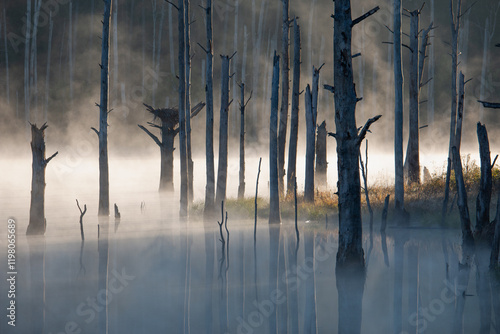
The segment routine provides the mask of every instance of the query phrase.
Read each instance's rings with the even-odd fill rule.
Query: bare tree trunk
[[[206,152],[206,177],[205,202],[205,206],[204,211],[206,216],[214,211],[215,182],[214,161],[213,136],[213,58],[213,45],[212,41],[213,37],[212,26],[212,0],[207,0],[205,11],[206,15],[206,34],[207,37],[205,53],[206,51],[206,85],[205,89],[207,110],[206,111],[206,142],[205,146]]]
[[[301,50],[300,31],[300,27],[297,22],[297,17],[294,20],[294,61],[293,76],[292,99],[290,129],[290,134],[287,177],[287,194],[290,195],[294,189],[294,181],[296,177],[296,170],[297,150],[298,136],[299,116],[300,80]]]
[[[359,133],[356,125],[355,112],[357,100],[353,78],[351,48],[352,26],[364,19],[362,18],[353,21],[351,17],[351,5],[350,0],[336,0],[335,4],[334,47],[334,60],[335,114],[337,151],[339,218],[339,246],[337,256],[337,267],[349,262],[364,266],[364,254],[362,246],[361,196],[360,191],[359,158],[359,148],[371,124],[382,116],[377,116],[369,120]],[[368,13],[364,15],[365,18],[377,11],[378,7]]]
[[[118,50],[118,23],[117,25],[118,19],[118,0],[115,0],[113,11],[113,67],[114,71],[113,72],[113,83],[112,90],[113,94],[112,101],[112,106],[115,107],[117,103],[118,97],[118,90],[119,92],[118,83],[118,76],[119,72],[118,67],[118,61],[119,57]],[[153,104],[155,104],[154,99],[154,93],[153,96]]]
[[[45,147],[44,132],[47,127],[47,124],[42,125],[39,129],[35,124],[31,124],[32,140],[31,144],[33,161],[32,166],[32,181],[31,198],[29,223],[26,234],[29,235],[44,235],[46,228],[46,222],[44,213],[45,179],[45,169],[50,160],[58,154],[57,152],[47,159],[45,157]]]
[[[463,116],[464,104],[465,84],[465,80],[464,76],[462,72],[460,72],[459,79],[459,98],[457,112],[457,122],[455,138],[455,145],[457,148],[460,153],[461,143],[462,130]]]
[[[185,108],[186,112],[186,146],[187,154],[188,174],[188,201],[191,205],[193,201],[193,166],[191,140],[191,123],[189,115],[189,111],[191,110],[191,67],[190,24],[190,0],[185,0],[185,44],[186,42],[185,57],[186,60],[185,65],[186,75],[185,79],[186,81],[186,104]]]
[[[270,139],[269,146],[270,150],[269,154],[270,168],[270,203],[269,224],[278,224],[281,222],[280,211],[279,181],[278,162],[278,115],[279,84],[280,57],[274,53],[273,66],[272,93],[271,102],[270,125]]]
[[[237,89],[237,82],[244,82],[243,80],[238,78],[239,74],[238,66],[238,62],[239,52],[233,60],[231,64],[232,82],[232,90],[233,98],[234,100],[236,95]],[[238,52],[238,27],[239,5],[239,0],[234,0],[234,29],[233,44],[233,48],[234,52]],[[236,132],[238,121],[237,123],[239,113],[238,112],[238,108],[236,104],[234,104],[233,109],[232,118],[231,116],[232,122],[232,135],[236,136]]]
[[[492,171],[489,142],[486,128],[483,124],[479,123],[477,125],[477,134],[479,145],[479,149],[481,165],[481,174],[479,191],[476,202],[476,223],[475,232],[480,239],[486,238],[489,236],[483,236],[483,231],[490,222],[490,208],[492,185]]]
[[[306,124],[306,164],[304,196],[304,199],[309,202],[314,202],[314,167],[315,145],[315,122],[313,110],[312,105],[312,97],[311,90],[309,85],[307,85],[305,93],[305,102]]]
[[[450,140],[449,138],[449,149],[445,187],[445,193],[442,210],[442,224],[445,221],[449,197],[449,188],[452,164],[452,148],[455,144],[456,125],[457,113],[457,83],[458,51],[458,35],[460,26],[461,8],[461,0],[458,0],[458,7],[456,17],[453,8],[453,0],[450,0],[449,6],[451,22],[452,40],[452,73],[451,94],[452,98],[451,103]]]
[[[29,79],[30,71],[30,62],[29,64],[30,56],[30,52],[31,30],[32,32],[31,23],[31,0],[27,0],[26,24],[25,45],[24,73],[24,96],[25,114],[26,130],[28,131],[28,125],[31,119],[30,110],[30,83]]]
[[[44,122],[47,122],[48,117],[49,97],[50,72],[51,56],[52,45],[53,27],[52,12],[50,12],[49,17],[49,38],[48,42],[47,59],[46,80],[45,87],[45,99],[44,118]]]
[[[109,216],[109,177],[108,154],[108,138],[107,134],[108,120],[108,104],[109,92],[108,88],[109,78],[109,35],[112,4],[112,0],[105,0],[105,9],[103,19],[102,47],[101,62],[101,78],[100,101],[99,107],[100,109],[100,118],[99,131],[97,132],[99,139],[99,210],[98,214],[101,216]]]
[[[495,229],[490,258],[490,269],[493,269],[498,267],[498,263],[500,248],[500,190],[499,193],[497,200],[497,209],[496,216],[494,221],[495,225]]]
[[[403,159],[403,77],[402,68],[401,45],[401,0],[394,0],[394,73],[395,95],[395,205],[396,215],[400,218],[402,217],[404,210],[404,182]]]
[[[244,41],[242,62],[241,75],[241,80],[242,82],[246,82],[246,71],[247,63],[248,51],[247,53],[248,47],[248,38],[247,27],[245,24],[243,32],[244,36],[243,37]]]
[[[240,117],[240,161],[239,180],[238,195],[238,199],[243,199],[245,191],[245,109],[248,102],[245,104],[245,84],[241,83],[240,87],[241,91],[240,112],[241,112]]]
[[[360,164],[363,180],[363,185],[367,206],[370,216],[370,233],[372,232],[373,228],[373,211],[371,205],[369,195],[368,184],[368,141],[366,141],[365,157],[365,161],[363,161],[360,151]]]
[[[186,138],[187,140],[186,129],[186,71],[185,42],[184,1],[186,0],[178,0],[178,28],[179,50],[178,58],[179,66],[179,138],[180,160],[181,185],[180,192],[180,216],[184,217],[188,216],[188,170],[187,147]]]
[[[323,121],[318,127],[317,133],[316,148],[316,175],[315,180],[317,180],[317,183],[326,189],[327,181],[327,138],[326,121]]]
[[[73,82],[74,76],[74,68],[73,63],[74,65],[73,54],[74,49],[73,46],[73,33],[74,29],[73,18],[73,0],[70,0],[69,5],[69,16],[68,39],[68,56],[69,78],[69,96],[71,107],[73,109],[74,86]]]
[[[229,79],[230,57],[226,55],[227,56],[221,56],[222,60],[221,81],[221,103],[220,116],[219,139],[219,153],[218,170],[216,194],[216,200],[215,204],[218,205],[225,200],[226,196],[227,169],[228,149],[228,122],[229,100]]]
[[[282,74],[281,99],[281,107],[279,117],[278,149],[278,166],[279,184],[280,194],[284,193],[285,159],[286,136],[288,119],[289,99],[289,36],[289,0],[282,0],[283,6],[282,31],[282,63],[281,70]]]
[[[415,183],[420,184],[419,144],[419,47],[418,43],[419,35],[419,17],[420,13],[418,9],[410,13],[411,17],[410,38],[410,70],[409,93],[409,134],[408,145],[406,155],[405,168],[407,172],[407,182],[410,184]]]

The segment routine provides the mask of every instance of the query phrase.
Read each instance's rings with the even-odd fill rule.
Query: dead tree
[[[496,216],[494,221],[495,229],[493,240],[491,253],[490,258],[490,269],[493,269],[498,267],[498,263],[500,248],[500,190],[498,195],[497,202],[497,209]]]
[[[396,214],[399,219],[403,216],[404,210],[404,180],[403,157],[403,75],[402,71],[401,38],[401,12],[402,14],[401,0],[394,0],[394,9],[393,7],[394,19],[393,33],[394,39],[394,73],[395,95],[395,208]]]
[[[254,246],[256,242],[257,222],[257,208],[258,188],[259,180],[261,169],[261,165],[262,159],[260,156],[258,170],[256,181],[256,186],[254,204]]]
[[[230,60],[232,57],[221,55],[222,62],[221,77],[221,102],[219,136],[219,153],[218,170],[216,194],[216,204],[218,204],[225,200],[226,196],[227,168],[228,142],[228,115],[230,102],[229,101],[229,78]]]
[[[363,182],[363,187],[362,187],[364,191],[368,210],[370,215],[370,233],[373,229],[373,212],[370,201],[369,194],[368,186],[367,182],[368,178],[368,140],[366,140],[365,158],[364,162],[362,158],[361,151],[359,156],[360,158],[360,165],[362,174]]]
[[[192,158],[191,135],[191,121],[188,113],[191,108],[191,52],[190,35],[191,37],[190,28],[191,23],[190,20],[190,0],[185,0],[184,9],[184,13],[185,17],[184,21],[185,25],[185,69],[186,73],[185,77],[186,83],[186,104],[185,108],[186,126],[186,148],[188,172],[188,201],[191,205],[193,201],[193,172],[194,164]]]
[[[456,14],[454,13],[453,4],[453,0],[450,0],[449,6],[450,10],[452,41],[452,48],[451,52],[452,62],[451,104],[450,136],[449,143],[449,150],[447,164],[447,168],[445,186],[445,194],[442,209],[442,223],[444,224],[446,215],[449,197],[449,188],[452,164],[452,148],[455,144],[456,132],[457,110],[457,79],[458,57],[458,37],[460,25],[461,11],[461,0],[458,0],[458,6]]]
[[[292,98],[290,128],[290,133],[287,176],[287,195],[290,195],[294,190],[294,181],[296,177],[297,144],[298,140],[299,112],[300,82],[300,73],[301,56],[300,27],[297,22],[297,17],[294,20],[294,56],[293,75]]]
[[[100,103],[98,106],[100,110],[99,132],[94,128],[92,128],[98,136],[99,140],[99,205],[98,214],[104,216],[109,216],[109,176],[108,153],[108,138],[107,134],[108,120],[109,78],[109,34],[111,15],[112,0],[104,0],[105,7],[103,19],[102,47],[101,56],[101,78]]]
[[[174,190],[173,177],[174,141],[180,130],[178,126],[179,124],[179,112],[177,108],[164,108],[155,109],[148,105],[144,104],[153,117],[153,122],[148,122],[149,125],[154,128],[160,129],[161,135],[161,140],[142,125],[138,125],[142,130],[148,134],[159,147],[161,155],[160,184],[159,189],[160,192]],[[195,117],[206,105],[200,101],[191,111],[191,118]],[[160,125],[153,123],[157,120],[160,120]]]
[[[279,201],[280,197],[279,190],[278,156],[278,109],[279,87],[279,80],[280,58],[275,51],[273,62],[272,93],[271,102],[270,125],[269,162],[270,160],[270,201],[269,224],[278,224],[281,222],[280,213],[280,205]]]
[[[240,109],[240,159],[239,181],[238,194],[238,199],[243,199],[245,191],[245,110],[252,96],[252,92],[245,103],[245,84],[241,82],[240,88],[241,92]]]
[[[323,121],[317,128],[316,153],[316,177],[317,183],[325,187],[327,183],[327,138],[326,121]]]
[[[205,206],[204,211],[206,216],[214,210],[215,182],[214,159],[213,136],[213,65],[213,34],[212,11],[212,0],[207,0],[206,8],[204,8],[206,16],[205,20],[206,24],[206,33],[207,39],[206,44],[206,48],[204,48],[199,44],[206,53],[206,84],[205,89],[207,109],[206,112],[206,141],[205,145],[206,153],[206,176],[205,201]]]
[[[180,172],[181,176],[180,199],[180,216],[185,218],[188,214],[188,160],[187,156],[186,111],[186,72],[185,33],[184,0],[178,0],[177,11],[178,9],[178,28],[179,50],[178,56],[179,68],[179,130]]]
[[[368,120],[359,133],[357,128],[355,114],[357,99],[353,79],[351,44],[353,26],[377,11],[379,7],[374,8],[359,18],[352,20],[351,15],[351,5],[350,0],[336,0],[335,4],[334,27],[334,76],[335,98],[335,120],[337,133],[333,134],[337,142],[338,166],[339,238],[339,246],[337,256],[337,265],[342,265],[351,262],[360,265],[364,265],[364,255],[362,247],[361,200],[359,166],[359,151],[360,145],[372,123],[376,122],[381,116],[377,116]]]
[[[315,124],[316,124],[312,106],[312,97],[311,90],[309,85],[307,85],[305,93],[305,102],[306,124],[306,161],[304,195],[304,199],[308,202],[314,202],[314,169],[315,141],[314,143],[315,135]]]
[[[45,188],[45,171],[47,164],[59,153],[57,152],[47,159],[45,157],[45,149],[44,130],[48,127],[46,123],[39,128],[35,124],[31,124],[32,142],[31,140],[32,158],[32,175],[31,198],[29,223],[26,234],[29,235],[44,235],[46,228],[46,222],[44,212]]]
[[[289,18],[289,0],[282,0],[283,6],[282,29],[282,53],[281,57],[282,63],[281,70],[282,74],[281,97],[281,107],[279,115],[278,151],[278,163],[279,183],[280,193],[283,193],[284,189],[285,161],[285,150],[289,103],[289,74],[290,70],[289,65],[289,27],[290,23]]]
[[[492,187],[492,168],[488,135],[486,127],[478,121],[477,126],[477,134],[479,145],[479,149],[481,166],[480,168],[481,172],[479,192],[476,201],[476,221],[475,232],[478,238],[483,238],[483,230],[486,228],[490,221],[490,207]]]
[[[428,34],[432,26],[432,22],[428,29],[423,30],[422,35],[422,42],[419,48],[419,17],[422,9],[410,12],[411,19],[410,36],[410,59],[409,106],[409,136],[405,164],[405,171],[407,175],[407,182],[410,184],[415,183],[420,184],[419,138],[419,103],[420,89],[422,85],[421,78],[422,78],[425,58],[426,48],[428,40]]]

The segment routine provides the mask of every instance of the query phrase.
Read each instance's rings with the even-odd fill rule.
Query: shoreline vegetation
[[[446,172],[440,173],[434,173],[428,177],[424,177],[421,184],[405,185],[405,209],[410,215],[410,224],[416,226],[441,226],[441,215],[446,177]],[[338,198],[334,191],[316,189],[315,200],[313,204],[305,201],[303,192],[297,192],[298,208],[298,219],[324,222],[327,215],[329,223],[338,223]],[[391,222],[394,215],[394,195],[395,189],[393,184],[379,181],[369,186],[370,203],[374,212],[374,228],[380,224],[385,197],[390,194],[388,221]],[[476,197],[479,191],[480,179],[480,166],[475,160],[471,160],[470,155],[466,155],[462,157],[464,179],[468,197],[468,204],[471,211],[471,216],[475,217],[476,203]],[[228,198],[225,203],[225,208],[231,215],[246,219],[254,219],[254,197],[246,197],[242,199]],[[457,190],[454,171],[452,169],[450,184],[450,200],[444,227],[453,228],[460,228],[460,219],[457,207]],[[294,220],[294,199],[292,195],[280,199],[281,216],[283,220]],[[267,219],[269,215],[269,198],[258,197],[258,219]],[[500,168],[495,166],[492,170],[493,182],[492,203],[496,203],[496,198],[500,184]],[[369,214],[363,189],[361,189],[362,195],[362,212],[364,224],[369,222]],[[191,208],[191,214],[195,216],[203,216],[204,202],[197,202]],[[491,204],[491,216],[495,217],[496,205]]]

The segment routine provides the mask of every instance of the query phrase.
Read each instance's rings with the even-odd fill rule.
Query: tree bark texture
[[[483,231],[490,222],[490,207],[492,187],[492,170],[488,134],[485,125],[477,122],[477,134],[479,145],[479,149],[481,166],[480,170],[481,170],[480,186],[478,195],[476,201],[476,220],[475,233],[481,239]]]
[[[315,121],[314,112],[312,106],[312,95],[311,90],[309,85],[307,85],[305,93],[305,102],[306,124],[306,157],[305,176],[304,199],[308,202],[314,202],[314,170],[315,148]]]
[[[275,52],[273,62],[272,93],[271,102],[270,125],[270,139],[269,150],[270,172],[270,203],[269,224],[278,224],[281,222],[280,213],[280,205],[279,201],[280,197],[279,191],[278,158],[278,110],[279,88],[280,57]]]
[[[318,127],[317,131],[316,150],[316,179],[317,183],[323,187],[326,187],[327,183],[327,138],[326,121],[323,121]]]
[[[394,73],[395,95],[395,207],[396,213],[400,218],[404,210],[404,181],[403,158],[403,75],[402,71],[401,42],[401,0],[394,0],[394,24],[393,28],[394,34]]]
[[[289,195],[293,193],[294,189],[294,184],[296,176],[297,145],[298,141],[299,111],[300,85],[300,74],[301,54],[300,27],[297,22],[297,17],[294,20],[294,58],[293,75],[292,98],[290,128],[289,153],[288,154],[287,183],[287,194]]]
[[[45,158],[45,147],[44,132],[47,127],[47,124],[42,125],[39,129],[35,124],[31,124],[32,142],[31,141],[32,157],[32,176],[31,197],[29,223],[26,234],[29,235],[44,235],[46,228],[46,224],[44,212],[45,180],[45,170],[48,162],[59,153],[57,152],[48,159]]]
[[[191,123],[189,115],[189,111],[191,108],[191,60],[190,27],[191,23],[190,12],[190,0],[185,0],[185,46],[186,44],[185,53],[185,68],[186,74],[185,78],[186,82],[186,104],[185,108],[186,112],[186,151],[187,155],[188,177],[188,201],[191,205],[193,201],[193,172],[194,164],[192,158],[191,135]]]
[[[238,195],[238,199],[243,199],[245,191],[245,110],[246,106],[245,99],[245,85],[243,82],[240,87],[241,94],[240,111],[240,144],[239,179]]]
[[[185,46],[184,0],[178,0],[178,28],[179,50],[178,58],[179,66],[179,138],[181,185],[180,190],[180,216],[185,218],[188,214],[188,169],[187,150],[186,119],[186,93]]]

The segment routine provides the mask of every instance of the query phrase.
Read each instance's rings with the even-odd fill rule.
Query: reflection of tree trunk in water
[[[288,282],[288,312],[290,323],[289,333],[294,334],[299,334],[299,315],[298,296],[298,292],[299,284],[297,276],[297,259],[298,247],[296,237],[289,233],[288,244],[288,267],[289,272],[287,272]]]
[[[308,272],[307,271],[308,275],[305,281],[305,303],[304,326],[304,334],[314,334],[317,332],[316,313],[316,304],[315,285],[314,262],[314,231],[309,230],[304,233],[305,235],[304,241],[305,259],[304,266]],[[340,322],[339,324],[339,330],[340,328]]]
[[[458,263],[457,285],[454,292],[455,294],[455,310],[452,333],[463,333],[463,320],[465,303],[466,293],[465,293],[469,283],[471,255],[468,248],[462,245],[462,263]]]
[[[239,230],[239,240],[238,244],[239,244],[237,252],[238,252],[238,258],[239,260],[235,263],[239,263],[238,274],[238,283],[239,285],[237,298],[236,299],[237,303],[236,310],[236,316],[241,316],[239,317],[244,318],[245,293],[245,259],[244,238],[244,234],[243,230]]]
[[[338,293],[338,307],[339,317],[338,332],[339,334],[348,333],[361,333],[362,311],[362,302],[366,277],[366,267],[358,262],[357,263],[351,264],[337,265],[336,270],[336,281]]]
[[[269,260],[269,291],[268,296],[271,296],[272,292],[273,291],[278,289],[278,273],[280,241],[280,226],[270,224],[269,229],[269,241],[270,245]],[[276,305],[274,304],[269,316],[269,333],[273,334],[278,333],[277,322],[277,314],[278,314]]]
[[[205,222],[205,249],[206,261],[205,274],[206,272],[205,281],[205,328],[207,334],[211,334],[213,325],[212,314],[213,283],[214,269],[214,262],[215,232],[211,228],[207,226],[207,222]]]
[[[178,268],[179,276],[178,286],[183,288],[179,289],[178,295],[179,297],[178,302],[182,305],[183,315],[177,318],[177,333],[184,333],[186,322],[187,315],[186,312],[186,291],[187,269],[187,254],[188,248],[187,221],[182,221],[181,219],[180,224],[179,237],[180,243],[178,259],[179,259],[179,263]]]
[[[287,269],[286,244],[285,246],[286,232],[281,229],[279,245],[278,266],[278,290],[283,292],[287,297],[288,295],[288,285],[286,273]],[[277,305],[278,332],[281,333],[288,333],[288,298],[286,298],[286,302],[281,304]]]
[[[106,293],[102,296],[101,291],[108,292],[108,270],[109,248],[108,238],[109,232],[109,216],[99,216],[99,231],[98,248],[99,258],[98,271],[99,275],[98,280],[98,293],[104,301],[102,304],[102,300],[99,301],[104,309],[98,313],[98,333],[103,334],[108,334],[108,294]]]
[[[495,319],[495,328],[497,328],[497,333],[500,326],[500,271],[490,270],[490,276],[491,294],[493,310],[493,319]]]
[[[477,271],[476,276],[476,290],[479,298],[480,320],[480,329],[478,333],[483,334],[489,334],[492,323],[491,313],[492,309],[489,268],[490,246],[486,244],[480,244],[476,246],[476,254],[475,259]]]
[[[256,238],[254,237],[254,277],[255,296],[255,300],[257,301],[259,300],[258,295],[257,278],[258,274],[257,267],[257,247]],[[254,235],[255,237],[255,234]]]
[[[394,312],[393,333],[401,333],[402,329],[402,301],[403,297],[402,292],[403,288],[404,256],[404,248],[407,238],[405,235],[400,235],[399,233],[395,233],[394,238],[395,242],[394,247],[394,281],[393,308]]]
[[[384,262],[387,267],[389,267],[389,262],[387,246],[386,239],[386,235],[385,231],[381,231],[380,233],[381,237],[381,246],[384,256]]]
[[[186,259],[185,266],[186,272],[185,279],[184,308],[184,333],[190,333],[190,303],[191,269],[191,251],[192,239],[191,235],[187,231],[186,227]]]
[[[30,268],[30,297],[29,310],[30,318],[29,322],[31,327],[29,333],[45,332],[45,237],[28,237],[29,250],[30,254],[29,260]]]
[[[419,264],[419,245],[414,242],[409,245],[407,251],[408,275],[408,282],[409,286],[408,291],[408,315],[416,315],[416,319],[419,319]],[[419,323],[417,320],[413,330],[413,326],[409,329],[409,333],[415,330],[416,333],[420,333]]]

